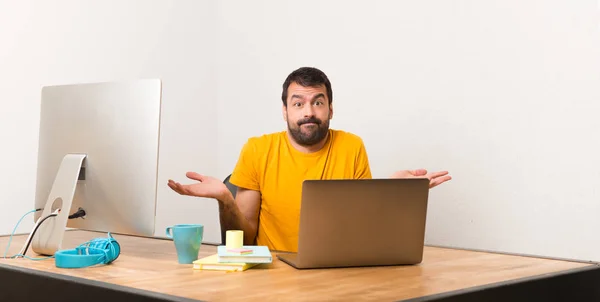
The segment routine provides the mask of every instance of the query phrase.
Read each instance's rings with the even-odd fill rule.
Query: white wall
[[[397,169],[422,168],[451,171],[454,180],[431,191],[426,241],[431,244],[600,261],[599,221],[600,145],[595,135],[600,126],[597,116],[600,109],[599,13],[596,1],[480,1],[302,1],[266,1],[218,1],[218,20],[219,172],[221,176],[230,173],[242,145],[249,136],[280,130],[285,126],[280,113],[280,85],[290,71],[301,66],[316,66],[325,71],[333,82],[335,114],[331,126],[352,131],[364,137],[375,177],[385,177]]]
[[[208,225],[205,241],[220,242],[217,211],[216,202],[183,197],[173,193],[166,185],[168,178],[185,181],[185,171],[195,170],[210,174],[216,173],[216,132],[206,130],[215,125],[217,109],[214,86],[215,26],[212,2],[195,0],[185,1],[57,1],[40,1],[0,1],[0,8],[0,109],[0,137],[2,141],[0,152],[0,207],[0,233],[9,234],[20,217],[33,207],[36,173],[40,88],[45,85],[143,78],[161,78],[163,82],[163,103],[160,153],[156,235],[163,235],[166,226],[177,223],[203,223]],[[31,217],[23,221],[17,232],[29,232],[33,224]]]
[[[39,91],[40,85],[138,77],[161,77],[165,85],[160,171],[160,183],[191,169],[222,178],[231,173],[241,147],[248,137],[286,128],[281,116],[280,87],[287,74],[299,66],[315,66],[324,70],[333,82],[335,115],[331,126],[361,134],[367,145],[375,177],[385,177],[399,168],[449,169],[455,180],[431,191],[426,242],[430,244],[600,261],[600,242],[594,239],[600,227],[598,194],[600,146],[594,132],[598,127],[600,68],[599,13],[596,1],[488,1],[307,1],[220,1],[105,2],[94,5],[75,1],[49,5],[42,1],[0,3],[0,39],[6,47],[0,48],[0,79],[2,84],[1,139],[8,142],[0,152],[1,179],[0,202],[7,210],[0,211],[0,232],[7,233],[32,203],[36,155]],[[157,235],[169,224],[185,221],[201,221],[209,226],[206,241],[218,241],[218,218],[215,203],[176,196],[164,186],[159,192]]]

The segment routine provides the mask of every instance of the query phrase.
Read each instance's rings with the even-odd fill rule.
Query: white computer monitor
[[[31,241],[32,248],[37,254],[52,255],[62,248],[61,244],[65,228],[69,228],[143,236],[154,236],[159,151],[162,81],[154,79],[52,86],[42,88],[35,207],[42,210],[35,213],[35,222],[61,207],[60,213],[40,224]],[[81,207],[86,213],[84,218],[67,219]]]

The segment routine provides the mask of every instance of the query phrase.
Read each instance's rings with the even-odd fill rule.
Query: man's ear
[[[331,120],[333,116],[333,107],[330,103],[329,108],[329,119]]]
[[[288,122],[287,121],[287,106],[283,105],[282,108],[282,113],[284,121]]]

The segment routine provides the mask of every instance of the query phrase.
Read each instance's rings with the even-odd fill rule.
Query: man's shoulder
[[[364,144],[362,138],[358,135],[347,131],[335,129],[331,129],[332,132],[335,140],[334,142],[340,142],[339,144],[346,146],[360,147]]]
[[[262,148],[271,146],[274,143],[278,143],[283,139],[284,139],[285,132],[283,131],[279,131],[281,132],[276,132],[259,135],[249,137],[247,140],[247,145],[251,146],[255,148]]]

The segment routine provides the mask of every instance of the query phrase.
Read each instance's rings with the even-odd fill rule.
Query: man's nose
[[[304,111],[304,117],[314,117],[315,114],[313,106],[305,106]]]

